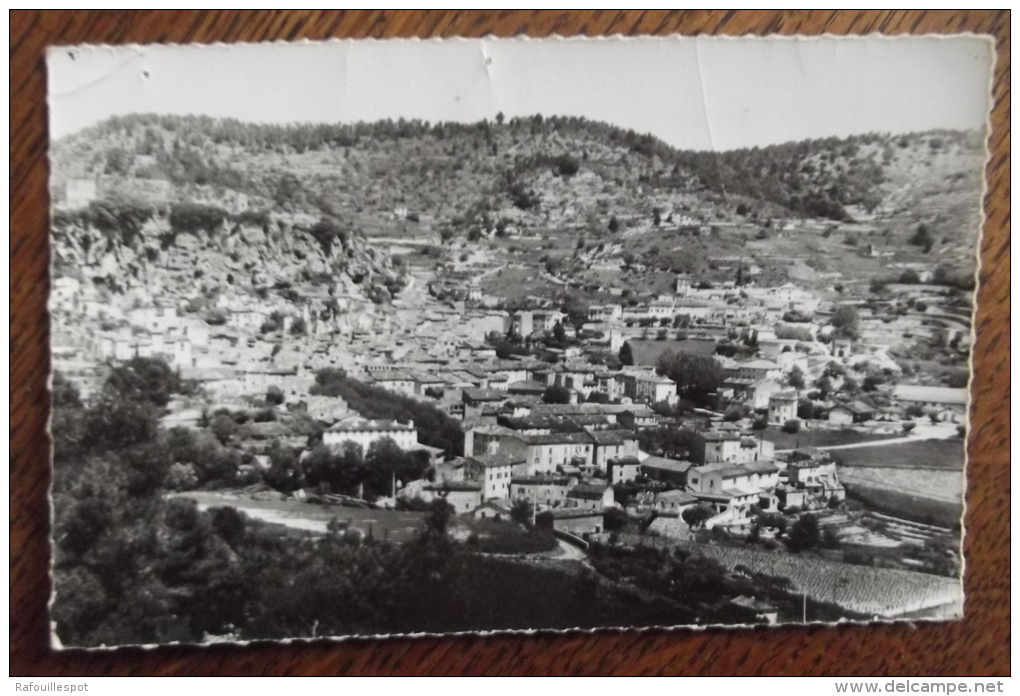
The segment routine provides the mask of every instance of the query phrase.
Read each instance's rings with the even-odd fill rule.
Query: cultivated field
[[[963,496],[959,494],[955,498],[930,496],[908,489],[856,478],[850,473],[841,475],[841,480],[846,488],[848,497],[861,501],[868,509],[910,521],[952,529],[961,524]]]
[[[877,617],[892,618],[911,612],[952,604],[954,608],[949,610],[952,618],[962,598],[962,582],[957,579],[922,573],[839,563],[783,552],[770,552],[756,549],[692,543],[685,547],[690,552],[715,559],[731,570],[739,566],[744,566],[752,571],[787,578],[792,582],[795,589],[818,601],[834,602],[848,609]]]
[[[805,427],[795,434],[787,433],[780,428],[770,426],[765,432],[764,439],[774,442],[777,450],[783,450],[801,447],[827,447],[877,441],[901,437],[897,434],[881,434],[851,429],[812,429]]]
[[[642,366],[654,366],[659,355],[668,350],[705,355],[713,355],[715,351],[715,343],[711,341],[695,340],[691,339],[685,340],[639,340],[629,340],[632,350],[635,364]],[[649,334],[654,336],[658,328],[654,327],[649,329]]]
[[[938,469],[962,472],[965,460],[964,441],[959,439],[950,440],[919,440],[882,446],[839,450],[833,453],[836,460],[841,466],[874,468],[883,467],[913,469]]]
[[[408,540],[422,527],[423,513],[404,511],[382,510],[353,507],[319,505],[296,500],[260,500],[212,492],[188,492],[180,496],[195,499],[201,509],[219,506],[233,507],[251,517],[266,522],[317,533],[325,533],[330,520],[335,517],[339,522],[348,524],[350,529],[357,529],[368,535],[400,542]]]
[[[913,469],[886,467],[857,467],[847,468],[841,467],[839,473],[843,481],[858,481],[916,493],[931,497],[959,502],[962,496],[964,477],[962,471],[951,471],[943,469]]]

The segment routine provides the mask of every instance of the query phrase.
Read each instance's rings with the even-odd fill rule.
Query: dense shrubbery
[[[120,400],[130,408],[120,436],[66,446],[86,427],[90,415],[66,380],[55,379],[54,561],[53,566],[55,631],[65,646],[89,646],[201,641],[209,634],[245,639],[513,628],[675,624],[687,619],[673,604],[601,582],[590,574],[579,575],[476,555],[444,534],[451,512],[445,502],[432,503],[414,540],[399,546],[366,538],[337,524],[322,539],[252,521],[231,508],[214,508],[201,513],[193,500],[163,497],[177,459],[195,459],[204,445],[182,429],[164,433],[154,423],[156,407],[147,401]],[[522,534],[530,551],[550,548],[547,534]]]
[[[889,136],[874,134],[807,141],[719,153],[678,151],[653,136],[578,117],[530,117],[506,119],[497,129],[489,120],[472,123],[434,123],[405,119],[349,124],[257,124],[205,117],[140,115],[113,117],[84,131],[78,137],[115,140],[120,145],[106,149],[117,154],[105,167],[117,175],[129,175],[138,154],[151,156],[154,163],[134,172],[136,176],[155,179],[166,178],[176,185],[212,185],[268,197],[281,208],[332,211],[328,192],[311,189],[291,173],[254,180],[235,169],[218,151],[225,145],[240,147],[256,155],[343,150],[410,139],[443,143],[444,154],[486,152],[493,158],[501,156],[504,143],[528,139],[567,143],[572,139],[592,141],[662,163],[654,175],[642,175],[643,185],[674,190],[693,184],[703,190],[778,204],[798,214],[848,220],[847,206],[856,205],[872,210],[881,199],[878,187],[883,181],[883,165],[861,148],[872,144],[891,149]],[[497,176],[493,186],[515,206],[529,211],[541,205],[540,196],[524,178],[533,172],[551,169],[559,176],[570,177],[579,172],[588,152],[564,151],[562,144],[518,157]],[[963,133],[939,133],[940,138],[969,147],[979,147]],[[453,171],[463,166],[461,158],[449,159]],[[416,162],[407,166],[419,170],[432,165]]]
[[[656,367],[657,373],[665,376],[676,382],[678,395],[682,398],[700,405],[708,402],[710,395],[717,389],[724,379],[724,375],[719,363],[715,358],[676,351],[668,350],[658,356]]]
[[[429,404],[349,378],[343,370],[332,368],[324,368],[317,373],[316,380],[310,391],[314,395],[338,396],[343,398],[351,409],[370,419],[386,419],[406,422],[413,419],[420,443],[441,448],[450,456],[459,456],[463,451],[463,432],[459,423]]]

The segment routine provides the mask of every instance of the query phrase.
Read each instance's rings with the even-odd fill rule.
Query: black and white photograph
[[[52,512],[50,635],[56,649],[474,633],[961,620],[965,613],[963,544],[971,352],[994,45],[988,37],[482,39],[51,47],[48,52]]]

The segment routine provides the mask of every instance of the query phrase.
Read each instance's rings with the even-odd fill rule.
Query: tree
[[[303,481],[302,471],[296,455],[289,447],[282,446],[279,442],[275,442],[268,453],[271,461],[271,465],[264,478],[266,483],[277,490],[286,493],[290,493],[302,487]]]
[[[211,233],[220,227],[226,218],[226,211],[216,207],[197,203],[178,203],[173,206],[170,212],[168,220],[173,232],[195,234],[200,231]]]
[[[840,335],[853,339],[858,337],[860,326],[860,319],[857,311],[852,305],[840,305],[833,314],[830,320],[830,324],[834,327]]]
[[[843,381],[841,387],[841,391],[849,395],[856,395],[860,389],[860,387],[856,379],[849,375],[848,375],[843,378]]]
[[[553,337],[558,343],[563,344],[566,340],[566,335],[565,330],[561,322],[556,322],[553,328]]]
[[[923,247],[925,252],[929,252],[934,243],[934,239],[931,234],[927,226],[923,223],[920,223],[916,229],[913,235],[909,238],[908,243],[915,246]]]
[[[701,503],[685,508],[681,514],[682,520],[692,529],[699,529],[708,520],[715,516],[715,511],[710,506]]]
[[[320,245],[324,255],[328,257],[331,255],[334,245],[338,240],[342,248],[346,248],[349,241],[350,236],[340,221],[333,217],[328,216],[321,219],[311,228],[310,233]]]
[[[425,518],[425,536],[430,537],[445,538],[446,533],[449,522],[455,511],[453,507],[443,498],[436,498],[429,505],[428,511]]]
[[[164,407],[169,402],[171,395],[182,390],[179,376],[162,358],[153,358],[135,357],[114,368],[104,384],[103,391],[104,397],[137,402],[147,402],[159,407]]]
[[[787,378],[789,386],[799,390],[805,388],[805,381],[803,371],[798,365],[794,365]]]
[[[918,404],[911,404],[906,407],[905,412],[906,416],[911,418],[915,418],[923,416],[925,412],[923,407]]]
[[[921,282],[919,274],[914,269],[906,269],[901,274],[898,282],[902,284],[917,284]]]
[[[744,415],[744,411],[742,407],[736,403],[727,407],[723,417],[724,421],[729,422],[734,422],[740,420]]]
[[[914,422],[907,422],[903,423],[902,427],[903,433],[908,435],[915,429],[916,425]]]
[[[307,332],[307,323],[303,317],[296,317],[291,324],[290,333],[294,336],[304,336]]]
[[[618,357],[623,366],[633,366],[635,363],[632,349],[629,342],[624,342],[620,349]]]
[[[619,231],[621,227],[621,223],[614,214],[610,219],[607,226],[609,233],[615,233]]]
[[[884,376],[877,374],[870,374],[865,376],[861,385],[861,389],[865,392],[871,392],[876,391],[877,387],[885,382]]]
[[[54,371],[53,376],[53,382],[51,391],[53,408],[82,408],[82,403],[79,390],[76,385],[64,377],[60,371]]]
[[[544,402],[548,404],[569,404],[571,401],[571,390],[561,385],[550,385],[545,391],[542,397]]]
[[[800,431],[801,424],[799,420],[795,419],[790,419],[785,422],[782,427],[783,432],[790,434],[795,434]]]
[[[424,474],[428,464],[416,452],[404,452],[391,438],[383,438],[372,442],[365,455],[365,483],[367,491],[375,495],[391,496],[393,484],[397,482],[403,484],[421,478]]]
[[[231,417],[225,414],[221,414],[214,417],[210,425],[210,430],[216,438],[221,444],[226,444],[237,431],[237,424]]]
[[[566,179],[578,173],[580,166],[580,162],[574,157],[567,155],[563,155],[557,159],[557,172]]]
[[[334,397],[341,396],[343,388],[347,379],[347,375],[346,371],[340,368],[326,367],[321,369],[316,373],[315,382],[309,389],[310,395],[317,395]]]
[[[233,549],[238,549],[244,537],[247,524],[247,517],[235,508],[227,506],[216,506],[208,510],[212,527],[221,538]]]
[[[285,399],[285,396],[279,386],[275,385],[270,385],[267,390],[266,397],[266,402],[272,405],[279,405],[283,403]]]
[[[564,301],[562,307],[562,311],[567,315],[567,319],[572,326],[579,330],[588,320],[588,305],[575,295],[568,295]]]
[[[820,526],[817,519],[814,515],[802,514],[790,528],[788,534],[787,545],[791,551],[796,552],[815,548],[819,546],[822,538]]]
[[[814,342],[815,338],[810,329],[805,326],[795,326],[787,324],[781,324],[776,327],[775,332],[777,338],[785,340],[797,340],[807,342]]]
[[[532,522],[533,510],[533,506],[531,502],[524,498],[518,498],[513,501],[510,510],[511,519],[515,522],[526,526],[530,526]]]
[[[710,394],[714,393],[724,379],[722,368],[712,356],[704,356],[669,350],[661,354],[657,360],[656,372],[673,380],[677,385],[678,395],[682,398],[700,405],[706,403]]]

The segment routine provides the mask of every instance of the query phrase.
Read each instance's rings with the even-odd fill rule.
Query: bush
[[[725,422],[734,422],[740,420],[744,415],[744,410],[740,405],[734,404],[726,409],[723,417]]]
[[[790,527],[786,545],[790,551],[796,552],[817,548],[822,542],[822,534],[817,518],[812,514],[804,514]]]
[[[567,155],[562,155],[557,162],[557,170],[560,175],[564,177],[569,177],[577,174],[580,167],[580,162],[574,157]]]
[[[542,398],[545,403],[550,404],[569,404],[571,401],[571,392],[568,388],[558,385],[551,385],[544,391]]]
[[[801,425],[800,421],[796,419],[790,419],[785,422],[782,427],[783,432],[790,434],[794,434],[800,431]]]
[[[266,397],[266,403],[273,405],[279,405],[283,403],[285,399],[284,394],[278,385],[270,385],[267,390]]]

